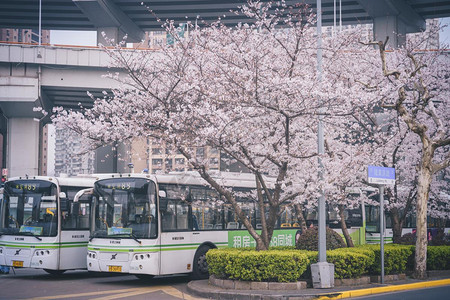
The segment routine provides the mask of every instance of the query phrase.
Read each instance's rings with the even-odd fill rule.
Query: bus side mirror
[[[60,203],[60,210],[63,211],[68,211],[68,200],[65,192],[61,192],[59,193]]]
[[[166,191],[160,190],[159,193],[159,197],[162,198],[166,198],[167,196]]]

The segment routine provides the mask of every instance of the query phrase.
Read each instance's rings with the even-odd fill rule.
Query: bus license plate
[[[122,267],[120,266],[108,266],[108,271],[111,272],[120,272],[122,271]]]
[[[14,267],[23,267],[23,263],[25,262],[22,261],[12,261],[13,268]]]

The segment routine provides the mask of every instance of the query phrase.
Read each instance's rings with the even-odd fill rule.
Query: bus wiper
[[[20,235],[32,236],[41,241],[42,241],[42,238],[39,237],[30,232],[19,232],[19,236]]]
[[[97,236],[96,232],[95,234],[94,232],[91,236],[90,234],[89,241],[90,243],[94,237],[95,239]]]
[[[134,240],[140,244],[142,243],[137,237],[134,233],[130,233],[130,235]]]

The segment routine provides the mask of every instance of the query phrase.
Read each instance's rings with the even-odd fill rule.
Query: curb
[[[316,299],[318,295],[316,294],[284,294],[280,291],[271,291],[265,290],[264,292],[256,290],[249,290],[245,291],[239,290],[232,290],[216,289],[204,288],[200,286],[196,285],[194,281],[192,281],[187,284],[187,289],[189,294],[206,299],[231,300],[290,300],[309,300]]]
[[[408,284],[397,285],[393,285],[382,287],[373,288],[356,290],[339,292],[318,295],[317,299],[321,300],[330,299],[341,299],[353,297],[357,297],[377,294],[398,291],[410,290],[427,288],[448,285],[450,285],[450,279],[445,279],[441,280],[428,281]]]

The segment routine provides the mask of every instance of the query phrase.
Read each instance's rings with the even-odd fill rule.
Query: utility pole
[[[318,201],[318,253],[318,263],[311,265],[312,279],[314,288],[329,288],[334,287],[334,264],[331,264],[326,261],[326,211],[325,198],[323,188],[321,188],[320,195]],[[320,85],[322,78],[322,17],[321,0],[317,0],[317,34],[318,38],[317,43],[317,77],[318,85]],[[318,161],[319,167],[319,179],[323,184],[323,164],[320,155],[324,153],[323,113],[323,109],[320,108],[322,100],[318,98],[319,104],[318,131],[318,149],[319,157]]]

